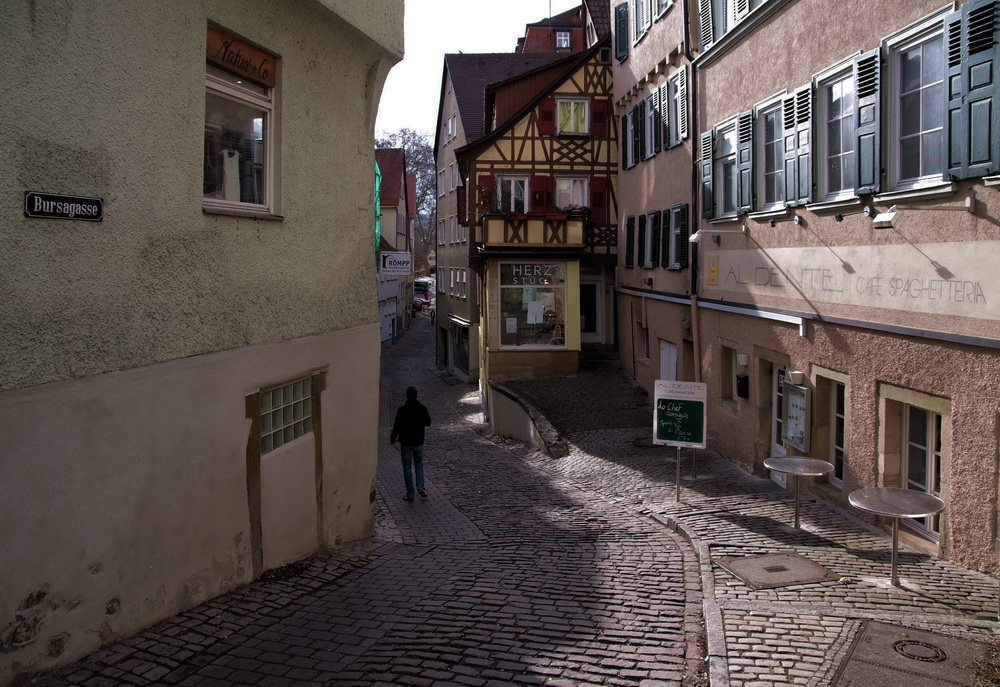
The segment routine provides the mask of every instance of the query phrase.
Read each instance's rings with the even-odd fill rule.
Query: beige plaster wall
[[[323,523],[317,523],[315,434],[306,435],[262,458],[263,556],[267,568],[298,559],[318,549],[320,531],[327,546],[373,533],[369,494],[375,477],[379,350],[377,326],[368,326],[286,342],[219,353],[0,394],[0,423],[5,429],[3,459],[0,463],[0,543],[4,551],[0,582],[0,685],[18,671],[49,668],[252,579],[252,551],[247,479],[247,446],[253,439],[244,399],[261,387],[326,369],[327,389],[321,394],[323,441],[321,457]],[[13,646],[15,633],[23,646]]]
[[[374,261],[357,259],[372,252],[373,124],[381,88],[390,66],[402,56],[402,0],[381,0],[372,3],[326,2],[363,24],[360,31],[316,2],[229,2],[184,0],[169,3],[116,1],[95,3],[18,0],[5,6],[0,55],[3,63],[0,144],[0,187],[5,189],[0,226],[0,278],[6,298],[0,299],[0,389],[11,389],[360,325],[375,320]],[[278,55],[276,208],[280,222],[202,213],[205,33],[209,21]],[[24,190],[102,197],[106,218],[100,223],[23,218],[21,205]]]

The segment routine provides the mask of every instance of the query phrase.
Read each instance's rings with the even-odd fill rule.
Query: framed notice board
[[[655,384],[655,395],[653,419],[654,444],[684,447],[705,448],[707,420],[705,409],[707,394],[707,387],[705,383],[657,380]]]
[[[809,424],[810,412],[810,397],[808,388],[785,381],[783,385],[783,391],[784,405],[783,409],[782,438],[784,443],[806,453],[810,451],[810,428]]]

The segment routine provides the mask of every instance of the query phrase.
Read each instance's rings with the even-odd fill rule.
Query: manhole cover
[[[838,579],[836,575],[822,566],[796,553],[781,553],[756,556],[740,556],[714,559],[717,564],[755,589],[763,589],[821,582]]]
[[[961,638],[873,621],[866,621],[852,643],[846,659],[839,669],[832,683],[833,687],[869,687],[874,684],[885,685],[904,684],[908,687],[944,687],[972,685],[975,681],[975,666],[986,659],[987,644]]]

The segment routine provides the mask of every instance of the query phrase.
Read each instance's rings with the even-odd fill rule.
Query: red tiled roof
[[[389,149],[375,149],[376,160],[382,176],[380,198],[381,205],[392,206],[397,206],[402,195],[405,181],[405,151],[399,147]]]

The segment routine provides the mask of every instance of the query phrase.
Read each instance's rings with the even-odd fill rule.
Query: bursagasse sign
[[[25,191],[24,215],[31,218],[64,219],[91,221],[102,221],[104,212],[103,199],[99,198],[73,196],[29,191]]]
[[[275,67],[276,57],[270,53],[224,33],[212,27],[207,28],[206,57],[208,61],[233,73],[244,77],[249,80],[267,87],[274,87],[276,83]]]

